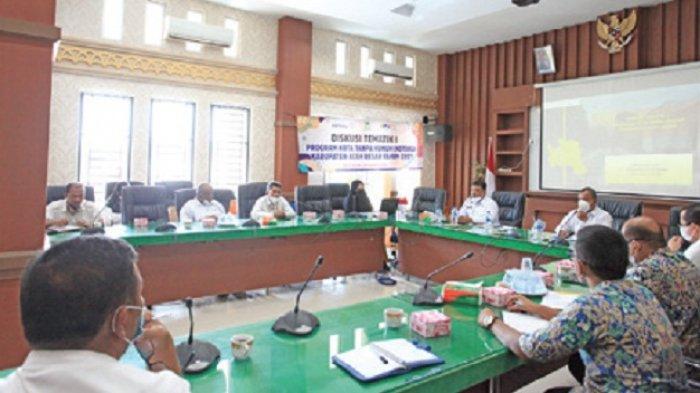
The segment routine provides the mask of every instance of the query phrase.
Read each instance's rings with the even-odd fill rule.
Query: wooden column
[[[275,162],[275,178],[282,182],[285,191],[293,190],[295,185],[305,185],[307,181],[307,175],[299,173],[297,168],[298,148],[295,115],[309,115],[310,111],[312,43],[312,23],[289,17],[284,17],[279,20],[278,27],[277,67],[276,86],[277,90],[276,105]]]
[[[0,307],[3,316],[0,320],[0,369],[21,364],[26,355],[28,348],[21,329],[19,302],[19,277],[24,266],[43,246],[48,151],[52,61],[53,45],[60,37],[60,29],[54,26],[55,0],[25,0],[17,2],[0,1],[0,92],[0,182],[3,190],[0,194]]]

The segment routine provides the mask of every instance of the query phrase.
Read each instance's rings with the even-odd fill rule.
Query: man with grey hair
[[[213,196],[213,187],[208,183],[201,183],[198,187],[196,197],[184,204],[180,211],[180,221],[188,221],[192,222],[201,221],[205,218],[214,218],[218,220],[227,213],[222,204],[215,200]]]

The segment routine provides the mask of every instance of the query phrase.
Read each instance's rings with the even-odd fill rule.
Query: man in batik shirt
[[[629,220],[623,225],[622,233],[628,243],[632,265],[626,274],[628,278],[635,281],[651,290],[662,305],[678,336],[685,356],[696,358],[700,358],[700,270],[689,261],[681,254],[671,253],[665,250],[665,241],[661,227],[652,219],[648,217],[638,217]]]
[[[487,307],[479,315],[479,323],[493,332],[499,340],[520,358],[542,362],[547,362],[565,358],[578,350],[586,367],[584,389],[589,392],[668,392],[683,389],[687,383],[681,348],[672,326],[662,307],[650,290],[630,280],[623,280],[628,264],[628,248],[625,240],[620,233],[603,226],[594,225],[580,229],[574,250],[578,273],[586,280],[591,290],[589,294],[581,296],[550,321],[547,326],[531,334],[522,334],[506,324]]]

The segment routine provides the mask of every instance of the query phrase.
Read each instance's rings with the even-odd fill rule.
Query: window
[[[346,72],[346,54],[347,44],[342,41],[336,41],[335,62],[335,70],[336,74],[340,75],[344,75]]]
[[[105,197],[105,182],[124,181],[129,179],[130,147],[132,115],[132,98],[97,94],[82,93],[80,110],[79,165],[79,181],[94,186],[97,201],[102,201]]]
[[[162,42],[163,36],[164,5],[159,3],[149,1],[146,4],[145,15],[144,42],[149,45],[160,46]]]
[[[150,167],[149,180],[151,184],[160,181],[192,180],[193,142],[195,107],[195,103],[180,102],[161,100],[152,100],[151,107],[150,154]]]
[[[370,47],[362,46],[360,50],[360,76],[363,78],[371,78],[371,74],[370,55]]]
[[[123,0],[104,0],[103,5],[102,30],[102,37],[108,39],[117,40],[121,40],[123,28]]]
[[[395,57],[393,53],[385,51],[383,55],[383,61],[386,63],[394,63]],[[384,83],[393,83],[394,81],[394,77],[390,77],[385,76],[383,79]]]
[[[238,38],[239,24],[237,20],[230,18],[226,18],[224,24],[224,28],[232,30],[233,34],[233,40],[231,46],[223,49],[224,55],[228,57],[237,57],[237,44]]]
[[[187,11],[187,20],[197,23],[203,23],[203,15],[201,12],[191,11]],[[190,42],[186,42],[186,50],[194,52],[201,52],[202,46],[200,43]]]
[[[412,80],[406,80],[405,83],[406,86],[416,86],[416,75],[415,62],[415,58],[412,56],[406,56],[405,59],[405,65],[407,68],[411,68],[413,71],[413,76]]]
[[[248,147],[249,125],[249,110],[245,108],[216,105],[211,105],[210,179],[211,183],[217,188],[235,189],[239,185],[248,182]]]

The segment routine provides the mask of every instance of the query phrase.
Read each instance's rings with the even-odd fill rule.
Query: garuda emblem
[[[617,15],[613,14],[608,17],[608,23],[599,18],[597,21],[597,27],[598,43],[600,47],[608,51],[608,53],[613,54],[620,52],[633,38],[633,32],[636,26],[637,20],[636,10],[632,10],[628,17],[621,20]]]

